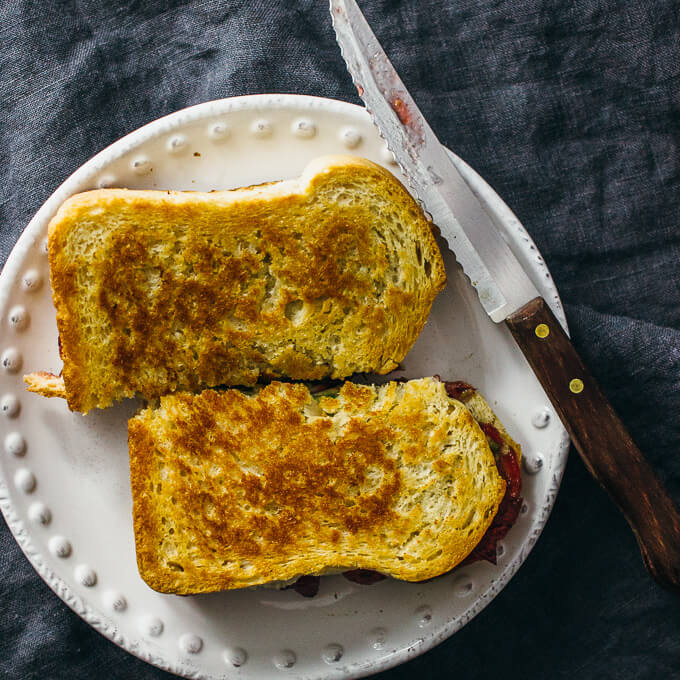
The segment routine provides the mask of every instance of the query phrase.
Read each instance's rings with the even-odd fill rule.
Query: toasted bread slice
[[[486,437],[463,403],[448,397],[443,383],[431,378],[373,387],[344,383],[337,396],[313,396],[303,384],[273,383],[252,395],[233,389],[222,392],[208,390],[198,395],[179,393],[162,397],[158,408],[143,410],[128,423],[135,540],[140,574],[151,587],[162,592],[188,594],[294,580],[297,576],[361,568],[409,581],[420,581],[442,574],[461,562],[481,539],[497,511],[505,490]]]
[[[74,195],[63,204],[49,225],[49,263],[63,362],[63,383],[70,409],[85,412],[137,394],[149,399],[177,390],[193,391],[216,385],[252,385],[261,377],[302,379],[341,378],[356,372],[388,373],[403,359],[422,329],[436,295],[446,283],[443,263],[429,224],[419,206],[391,173],[367,160],[347,156],[330,156],[310,162],[300,178],[236,190],[207,193],[105,189]],[[43,381],[28,377],[28,388],[53,397],[55,388],[42,389]]]

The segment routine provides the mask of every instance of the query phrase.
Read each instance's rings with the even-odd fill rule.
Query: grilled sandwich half
[[[29,390],[48,396],[66,397],[70,409],[85,412],[137,394],[148,399],[179,390],[194,391],[217,385],[253,385],[261,378],[321,379],[346,377],[355,372],[388,373],[400,363],[422,330],[434,299],[446,282],[443,263],[429,224],[417,203],[393,175],[373,162],[351,156],[329,156],[311,162],[300,178],[229,191],[207,193],[105,189],[74,195],[63,204],[49,225],[48,241],[50,272],[63,364],[61,377],[38,371],[25,377]]]
[[[148,585],[161,592],[187,594],[295,581],[300,576],[366,568],[407,582],[426,580],[448,571],[469,556],[490,529],[513,484],[519,484],[519,447],[511,440],[486,403],[470,386],[455,389],[433,377],[401,383],[391,382],[379,387],[345,383],[337,390],[313,395],[304,384],[274,383],[250,393],[241,390],[205,391],[197,395],[179,393],[162,397],[159,406],[143,410],[129,421],[129,445],[134,527],[139,572]],[[506,481],[498,456],[511,455],[518,479]],[[501,446],[492,446],[491,429]]]

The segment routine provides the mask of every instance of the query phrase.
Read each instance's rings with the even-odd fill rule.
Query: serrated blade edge
[[[458,171],[410,95],[354,0],[330,0],[331,17],[340,49],[354,83],[374,123],[393,154],[408,183],[413,194],[430,215],[478,294],[480,302],[493,321],[501,321],[518,308],[538,295],[537,290],[496,228],[491,218]]]

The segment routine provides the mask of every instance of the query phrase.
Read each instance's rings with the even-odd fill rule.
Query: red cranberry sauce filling
[[[508,445],[504,441],[497,429],[490,424],[480,423],[481,428],[487,437],[495,457],[497,467],[500,475],[506,481],[506,490],[493,521],[480,541],[463,563],[467,564],[480,560],[487,560],[495,565],[497,561],[497,543],[505,537],[517,519],[522,505],[521,490],[521,474],[516,452]]]

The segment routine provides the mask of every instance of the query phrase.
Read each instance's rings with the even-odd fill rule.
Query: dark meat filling
[[[507,534],[517,519],[522,505],[521,490],[521,474],[516,452],[505,443],[497,429],[490,424],[480,423],[481,428],[487,437],[494,455],[499,473],[506,483],[506,490],[493,521],[480,541],[462,564],[467,564],[480,560],[487,560],[493,564],[497,563],[497,545]]]

